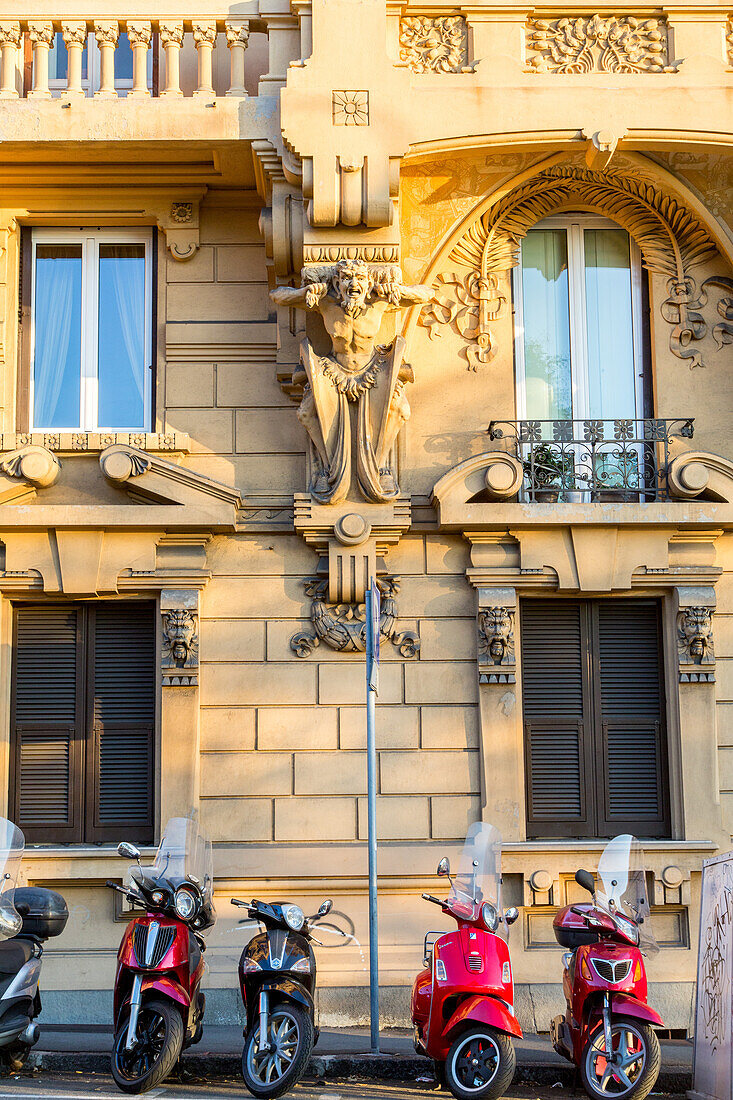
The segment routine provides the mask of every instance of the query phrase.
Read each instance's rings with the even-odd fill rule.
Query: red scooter
[[[563,956],[563,987],[567,1003],[566,1015],[556,1017],[551,1024],[551,1036],[555,1050],[579,1068],[584,1089],[593,1100],[643,1100],[654,1087],[660,1070],[660,1045],[652,1026],[665,1027],[660,1015],[647,1005],[647,979],[642,955],[658,952],[651,928],[643,852],[637,840],[626,833],[609,842],[601,856],[597,872],[603,889],[597,891],[593,873],[578,869],[574,880],[594,897],[592,902],[563,907],[554,919],[554,933],[561,946],[569,949]]]
[[[118,954],[114,994],[115,1031],[111,1066],[114,1080],[122,1092],[139,1094],[152,1089],[169,1075],[184,1048],[198,1042],[202,1033],[205,999],[199,988],[205,971],[203,933],[215,923],[213,900],[213,866],[211,846],[201,835],[193,818],[170,818],[151,867],[141,868],[139,850],[125,841],[118,846],[119,855],[135,860],[127,887],[109,881],[106,885],[122,893],[129,901],[145,910],[145,915],[136,915],[126,928]]]
[[[510,1036],[523,1036],[513,1008],[513,981],[508,946],[498,933],[519,917],[516,908],[501,910],[501,836],[495,828],[484,823],[475,823],[467,834],[458,874],[452,880],[448,858],[441,859],[436,873],[448,877],[452,887],[445,902],[428,894],[421,895],[456,920],[459,930],[445,933],[428,932],[425,938],[424,971],[415,978],[412,994],[412,1018],[416,1051],[434,1060],[437,1078],[460,1100],[492,1100],[503,1095],[514,1077],[517,1060]]]

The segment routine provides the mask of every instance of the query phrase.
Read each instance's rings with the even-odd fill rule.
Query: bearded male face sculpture
[[[198,647],[198,638],[196,630],[196,622],[193,613],[186,609],[175,609],[164,613],[163,620],[163,667],[185,667],[189,664],[195,663]]]
[[[711,608],[701,606],[697,607],[687,607],[680,611],[678,618],[678,635],[680,654],[693,663],[697,664],[712,663],[714,659],[713,650],[713,630],[712,613]]]

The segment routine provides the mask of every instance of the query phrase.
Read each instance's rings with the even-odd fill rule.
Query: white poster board
[[[687,1095],[695,1100],[731,1100],[733,1093],[733,1045],[732,1041],[733,993],[733,852],[703,862],[694,1045],[693,1089]]]

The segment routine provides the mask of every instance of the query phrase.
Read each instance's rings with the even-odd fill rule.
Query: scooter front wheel
[[[651,1026],[635,1019],[614,1016],[611,1021],[611,1034],[612,1054],[610,1060],[607,1054],[603,1024],[599,1024],[592,1032],[583,1050],[580,1068],[583,1087],[591,1099],[617,1100],[644,1100],[656,1083],[661,1066],[661,1053],[658,1039]]]
[[[245,1085],[254,1096],[263,1100],[272,1100],[285,1094],[298,1082],[305,1072],[314,1043],[314,1026],[309,1012],[302,1006],[289,1002],[276,1005],[269,1014],[267,1045],[261,1044],[259,1018],[257,1017],[246,1038],[242,1059],[242,1069]]]
[[[184,1035],[184,1027],[181,1013],[171,1004],[163,1000],[150,1000],[142,1004],[138,1017],[136,1042],[129,1050],[126,1045],[129,1016],[129,1010],[123,1014],[114,1039],[111,1066],[113,1079],[120,1090],[129,1094],[141,1094],[155,1087],[169,1076],[181,1054]]]
[[[505,1034],[485,1025],[474,1025],[461,1033],[451,1046],[445,1064],[445,1080],[450,1091],[457,1100],[495,1100],[506,1092],[513,1079],[516,1068],[516,1055],[510,1038]]]

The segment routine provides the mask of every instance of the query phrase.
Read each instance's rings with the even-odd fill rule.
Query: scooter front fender
[[[303,1005],[314,1017],[315,1009],[313,997],[307,988],[299,983],[286,978],[265,981],[259,986],[259,990],[266,990],[271,994],[270,1003],[275,1005],[279,1001],[290,1000]]]
[[[495,998],[484,995],[475,995],[465,999],[459,1006],[447,1022],[443,1033],[446,1043],[450,1045],[461,1027],[472,1022],[481,1023],[521,1039],[522,1031],[516,1019],[502,1002]]]
[[[178,1003],[187,1010],[190,1006],[190,997],[181,984],[173,978],[166,976],[155,977],[151,976],[142,979],[141,996],[157,993]]]
[[[658,1027],[665,1027],[664,1021],[659,1014],[645,1003],[625,994],[613,992],[611,996],[611,1014],[630,1016]]]

